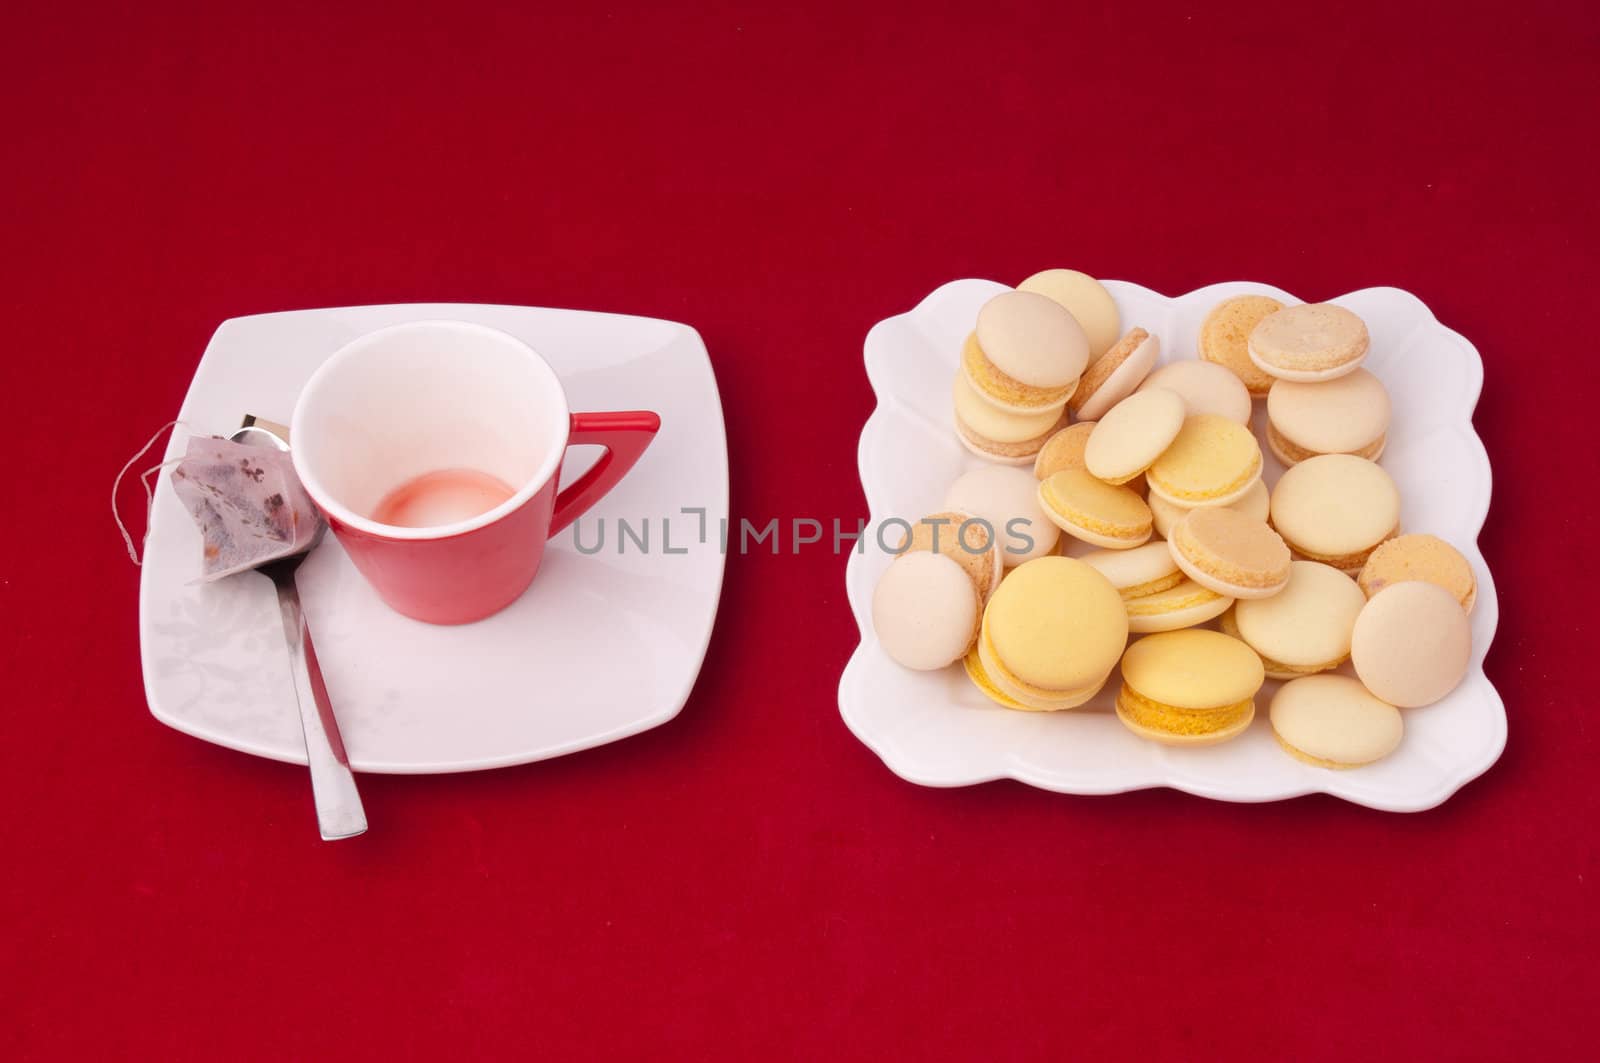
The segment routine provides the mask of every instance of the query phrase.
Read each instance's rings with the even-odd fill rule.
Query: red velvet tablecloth
[[[1281,2],[1225,14],[1209,3],[1161,4],[860,8],[474,4],[28,5],[8,11],[3,36],[6,352],[0,362],[10,447],[0,599],[6,618],[0,824],[0,1056],[11,1058],[603,1057],[834,1058],[1564,1057],[1592,1053],[1597,909],[1593,572],[1596,91],[1600,20],[1582,4],[1343,5],[1301,21]],[[734,517],[864,516],[855,441],[873,400],[860,363],[864,331],[954,277],[1016,278],[1057,264],[1176,293],[1222,279],[1267,280],[1311,300],[1381,283],[1411,289],[1483,352],[1487,380],[1476,420],[1498,480],[1482,545],[1500,588],[1501,627],[1487,666],[1508,707],[1510,742],[1498,766],[1431,813],[1390,816],[1318,796],[1252,808],[1159,791],[1086,800],[1003,783],[939,792],[898,780],[840,722],[835,683],[856,639],[832,553],[731,558],[715,636],[696,690],[677,720],[633,740],[534,766],[452,777],[362,777],[372,832],[351,843],[318,842],[304,770],[216,748],[163,727],[146,712],[137,654],[136,583],[106,511],[111,474],[155,426],[173,416],[208,336],[226,317],[310,306],[449,300],[591,308],[685,320],[705,335],[727,409]]]

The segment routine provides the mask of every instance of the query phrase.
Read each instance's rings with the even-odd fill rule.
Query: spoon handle
[[[366,817],[316,658],[292,573],[275,582],[287,642],[321,836],[324,840],[337,840],[357,836],[367,830]]]

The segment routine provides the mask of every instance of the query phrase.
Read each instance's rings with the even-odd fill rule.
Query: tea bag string
[[[185,456],[181,455],[149,467],[137,474],[146,494],[146,530],[137,547],[119,512],[117,501],[120,486],[129,470],[148,453],[165,432],[180,427],[192,433],[193,429],[182,420],[172,420],[161,426],[140,450],[131,457],[120,470],[113,484],[111,492],[111,511],[130,558],[136,567],[142,566],[140,550],[147,540],[150,516],[153,507],[154,489],[150,478],[170,466],[181,462]]]

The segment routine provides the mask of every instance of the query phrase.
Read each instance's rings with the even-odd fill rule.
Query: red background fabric
[[[901,9],[454,4],[25,6],[7,17],[3,48],[7,348],[0,379],[10,437],[3,563],[6,815],[0,818],[0,1054],[14,1058],[502,1055],[822,1058],[1311,1057],[1558,1058],[1582,1052],[1597,993],[1594,628],[1584,596],[1595,520],[1594,357],[1597,18],[1580,4],[1350,6],[1297,20],[1281,2],[1224,13],[1207,4],[907,6]],[[1250,808],[1160,791],[1084,800],[1003,783],[943,792],[902,783],[845,730],[835,684],[854,643],[840,560],[826,551],[732,559],[705,671],[679,719],[639,738],[539,765],[456,777],[362,777],[372,833],[336,846],[317,841],[304,771],[213,747],[163,727],[146,713],[137,658],[136,581],[106,514],[107,483],[124,458],[176,409],[208,336],[226,317],[287,308],[451,299],[601,309],[685,320],[705,335],[727,407],[734,517],[863,516],[854,447],[873,400],[860,363],[866,329],[958,276],[1015,279],[1058,264],[1175,293],[1228,278],[1270,281],[1311,300],[1379,283],[1411,289],[1482,350],[1487,382],[1476,419],[1498,476],[1483,547],[1500,585],[1501,629],[1487,665],[1508,706],[1510,743],[1498,766],[1432,813],[1389,816],[1319,797]]]

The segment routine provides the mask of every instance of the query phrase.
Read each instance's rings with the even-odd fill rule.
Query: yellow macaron
[[[1140,634],[1170,631],[1196,626],[1222,615],[1236,602],[1234,598],[1219,594],[1186,577],[1172,586],[1153,593],[1125,600],[1129,618],[1129,632]]]
[[[1083,421],[1062,428],[1049,437],[1039,451],[1034,464],[1034,472],[1037,479],[1043,480],[1057,472],[1072,468],[1085,469],[1084,453],[1095,423],[1091,421]]]
[[[952,387],[954,422],[957,437],[966,449],[990,461],[1015,465],[1032,464],[1044,443],[1066,420],[1066,412],[1050,409],[1035,413],[1013,413],[999,408],[976,392],[963,372],[954,375]]]
[[[1228,418],[1213,413],[1188,416],[1177,436],[1145,472],[1150,492],[1178,505],[1191,507],[1229,504],[1242,498],[1262,476],[1263,460],[1259,445],[1250,429]]]
[[[1035,709],[1052,710],[1076,706],[1090,699],[1103,685],[1127,641],[1128,625],[1126,610],[1116,588],[1094,568],[1074,559],[1052,555],[1022,564],[1006,578],[985,607],[977,648],[982,671],[995,687],[1011,699]]]
[[[1084,330],[1088,343],[1090,362],[1098,360],[1113,346],[1120,334],[1120,316],[1115,302],[1109,291],[1095,278],[1080,271],[1056,268],[1035,273],[1018,284],[1018,290],[1040,294],[1052,299],[1068,311]]]
[[[1061,529],[1077,539],[1105,549],[1129,549],[1147,543],[1153,531],[1153,519],[1147,503],[1130,487],[1102,482],[1084,469],[1068,469],[1054,474],[1039,484],[1037,494],[1039,504],[1048,519]]]
[[[1225,741],[1245,731],[1255,714],[1254,698],[1264,681],[1261,659],[1245,643],[1215,631],[1189,629],[1149,635],[1134,642],[1123,655],[1121,667],[1123,682],[1115,705],[1119,719],[1136,735],[1169,745],[1201,745]]]

